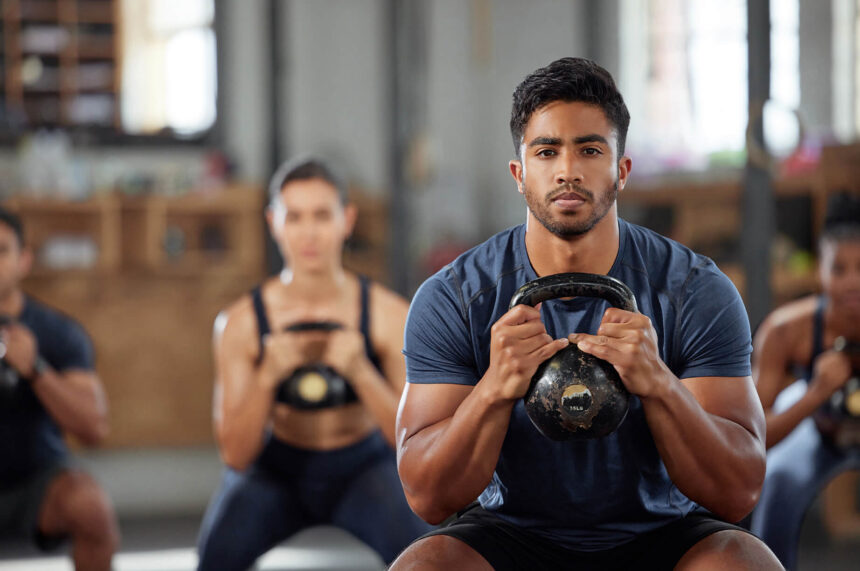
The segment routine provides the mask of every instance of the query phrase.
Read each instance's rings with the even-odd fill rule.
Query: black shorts
[[[600,551],[580,551],[567,548],[512,524],[476,505],[469,508],[448,525],[422,536],[445,535],[459,539],[478,552],[497,571],[532,569],[549,570],[566,570],[574,568],[578,571],[645,570],[672,570],[683,555],[699,541],[716,532],[727,530],[748,531],[738,526],[724,522],[707,513],[692,513],[661,528],[642,534],[632,541],[617,547]]]
[[[71,465],[69,459],[63,458],[31,475],[22,483],[12,488],[0,489],[0,536],[26,538],[32,540],[38,548],[44,551],[50,551],[60,546],[65,540],[66,536],[49,536],[42,533],[38,528],[38,518],[48,487],[61,473],[69,469]]]

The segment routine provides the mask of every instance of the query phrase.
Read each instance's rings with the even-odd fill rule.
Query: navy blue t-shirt
[[[63,459],[68,453],[60,427],[56,424],[26,381],[20,380],[11,394],[5,394],[0,400],[0,488],[8,488],[20,482],[40,469]],[[81,326],[74,320],[26,296],[23,310],[17,320],[31,330],[37,341],[39,352],[55,370],[60,372],[70,369],[93,370],[94,355],[91,341]]]
[[[617,431],[601,439],[556,442],[541,435],[528,418],[521,399],[515,406],[492,481],[479,498],[482,506],[511,522],[573,549],[600,550],[623,544],[639,534],[684,516],[697,506],[677,489],[670,479],[649,430],[639,398],[633,397],[628,415]],[[620,239],[618,255],[609,273],[632,289],[640,311],[652,319],[662,359],[677,377],[744,377],[750,375],[751,338],[747,314],[735,287],[709,259],[647,229],[619,220]],[[526,253],[524,225],[502,232],[469,251],[428,279],[413,297],[404,338],[408,383],[447,383],[476,385],[489,367],[491,327],[507,310],[515,289],[537,277]],[[543,302],[541,316],[549,334],[557,339],[573,332],[595,333],[608,303],[599,299],[583,297]]]

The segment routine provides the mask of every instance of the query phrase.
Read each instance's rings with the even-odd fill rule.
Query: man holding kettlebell
[[[315,158],[300,157],[284,163],[272,177],[267,219],[271,233],[286,261],[284,269],[222,312],[215,321],[214,346],[216,377],[214,412],[217,441],[226,467],[221,484],[205,515],[199,539],[200,570],[245,570],[264,552],[303,528],[328,523],[347,530],[375,550],[387,564],[413,539],[431,528],[410,511],[397,476],[393,450],[395,417],[406,370],[401,350],[407,303],[393,292],[343,268],[342,248],[356,221],[356,208],[347,202],[346,186],[327,165]]]
[[[428,522],[438,523],[457,513],[454,522],[415,541],[396,561],[392,569],[780,569],[779,563],[760,540],[733,524],[753,510],[765,474],[764,418],[750,375],[750,333],[747,315],[736,289],[713,262],[662,236],[618,218],[615,199],[628,181],[632,161],[623,154],[629,114],[610,74],[589,60],[565,57],[527,76],[514,92],[511,128],[516,154],[509,169],[528,207],[527,224],[503,231],[456,260],[422,284],[411,305],[405,337],[407,376],[397,427],[399,471],[411,507]],[[530,420],[523,403],[537,366],[573,342],[583,352],[609,361],[630,394],[629,411],[617,429],[606,436],[556,441],[545,437]],[[632,289],[639,313],[609,306],[605,300],[583,297],[544,299],[536,308],[524,303],[508,308],[517,289],[539,277],[573,272],[611,276]],[[567,394],[571,403],[588,403]]]
[[[25,538],[44,550],[56,548],[70,538],[75,568],[79,570],[108,570],[119,542],[118,526],[110,499],[93,477],[73,465],[63,434],[71,434],[84,445],[96,445],[108,432],[107,404],[102,385],[95,371],[92,344],[82,327],[71,318],[26,295],[19,285],[31,267],[32,254],[25,244],[21,220],[13,213],[0,207],[0,409],[0,536]]]

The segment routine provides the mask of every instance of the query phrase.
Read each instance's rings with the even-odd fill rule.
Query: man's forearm
[[[423,429],[407,439],[399,448],[399,469],[409,503],[417,514],[430,523],[437,523],[476,499],[491,480],[509,424],[514,401],[500,401],[479,383],[460,405],[453,416]]]
[[[95,445],[105,438],[108,432],[107,405],[97,380],[89,373],[79,372],[69,373],[68,378],[53,369],[46,369],[35,378],[30,380],[33,390],[51,416],[63,430],[70,433],[87,445]]]
[[[708,413],[686,387],[673,376],[661,391],[642,400],[647,420],[656,444],[671,479],[686,496],[725,519],[737,521],[749,513],[758,497],[764,476],[765,466],[764,444],[758,436],[737,422]]]

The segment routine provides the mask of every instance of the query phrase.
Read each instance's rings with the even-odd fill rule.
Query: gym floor
[[[193,548],[201,515],[185,516],[131,519],[121,521],[123,533],[122,551],[115,559],[115,571],[189,571],[195,569],[196,559]],[[384,569],[384,564],[376,555],[347,533],[333,527],[317,527],[303,531],[263,557],[258,563],[257,570],[358,571],[378,571]],[[800,571],[846,571],[856,569],[860,556],[860,539],[840,542],[831,541],[822,527],[817,504],[809,513],[803,528],[800,551]],[[0,543],[0,571],[70,571],[72,567],[68,559],[60,554],[47,557],[32,548]]]

